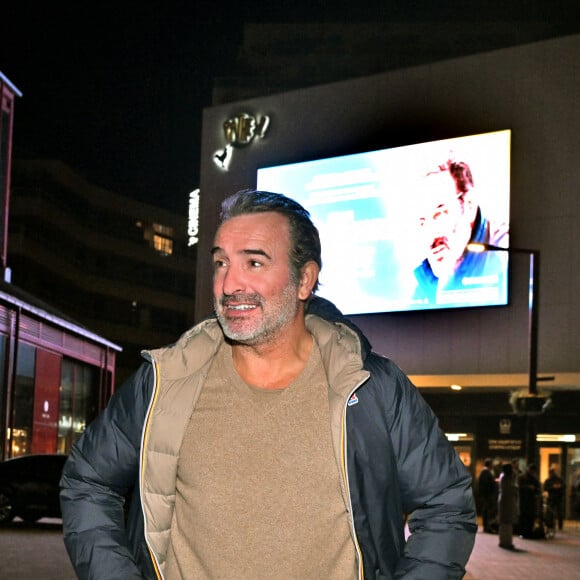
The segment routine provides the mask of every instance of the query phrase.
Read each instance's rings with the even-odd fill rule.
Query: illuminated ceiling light
[[[538,434],[536,438],[537,442],[551,442],[570,443],[574,443],[579,439],[576,435],[570,434]]]
[[[449,441],[458,441],[463,438],[468,436],[467,435],[466,433],[445,433],[446,436]]]
[[[462,386],[457,384],[453,384],[451,385],[450,386],[451,390],[458,391],[462,390]]]

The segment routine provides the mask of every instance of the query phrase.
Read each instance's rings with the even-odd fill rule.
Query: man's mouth
[[[247,312],[259,308],[261,304],[259,297],[251,296],[243,296],[238,295],[234,296],[224,296],[221,300],[221,304],[224,309],[230,312]]]
[[[249,310],[257,308],[257,305],[253,304],[242,304],[236,305],[226,304],[226,308],[230,310],[236,310],[238,311]]]
[[[436,251],[434,252],[441,251],[444,249],[449,247],[448,244],[448,240],[447,238],[443,236],[444,237],[439,237],[434,239],[431,245],[431,250],[432,250]]]

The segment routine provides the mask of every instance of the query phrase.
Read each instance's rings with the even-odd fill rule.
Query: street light
[[[516,397],[514,408],[515,412],[526,417],[526,452],[528,464],[537,460],[535,423],[533,417],[541,414],[549,404],[549,397],[538,392],[537,386],[538,378],[537,374],[538,358],[538,338],[540,266],[540,254],[539,250],[508,248],[482,243],[469,243],[467,247],[471,252],[498,251],[525,254],[529,255],[529,283],[528,306],[528,394]]]

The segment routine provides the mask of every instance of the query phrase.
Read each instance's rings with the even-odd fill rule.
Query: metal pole
[[[530,250],[529,255],[529,302],[528,306],[529,314],[529,330],[528,334],[529,342],[529,382],[528,391],[531,396],[538,395],[537,384],[538,350],[538,326],[539,294],[539,251]],[[536,437],[537,433],[536,417],[531,415],[526,416],[526,452],[528,464],[538,462]]]
[[[529,300],[529,394],[537,396],[538,337],[538,321],[539,299],[539,264],[540,256],[538,251],[530,251],[529,262],[530,277]]]
[[[540,279],[540,251],[520,248],[506,248],[484,243],[467,244],[470,251],[502,251],[511,254],[516,253],[527,254],[529,258],[529,283],[528,306],[528,346],[529,350],[528,363],[528,393],[529,399],[523,403],[535,403],[530,406],[524,406],[523,411],[525,418],[525,451],[528,464],[538,460],[536,435],[537,428],[536,423],[536,416],[541,411],[537,408],[537,404],[542,402],[538,396],[537,382],[538,352],[539,291]]]

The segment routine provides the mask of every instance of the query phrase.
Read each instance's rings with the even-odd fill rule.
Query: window
[[[171,255],[173,252],[173,240],[169,238],[162,236],[158,234],[154,234],[153,239],[153,246],[156,251],[163,255]]]
[[[60,404],[58,428],[58,442],[57,447],[59,453],[68,453],[74,442],[79,439],[86,427],[97,415],[99,411],[98,406],[99,391],[97,370],[93,367],[71,360],[63,359],[60,392]]]
[[[10,437],[11,448],[9,456],[14,457],[31,453],[33,417],[34,383],[36,349],[32,346],[25,343],[19,342],[18,347],[14,395],[13,419]]]
[[[173,228],[162,224],[154,223],[153,226],[153,246],[155,250],[163,255],[171,255],[173,252]]]

